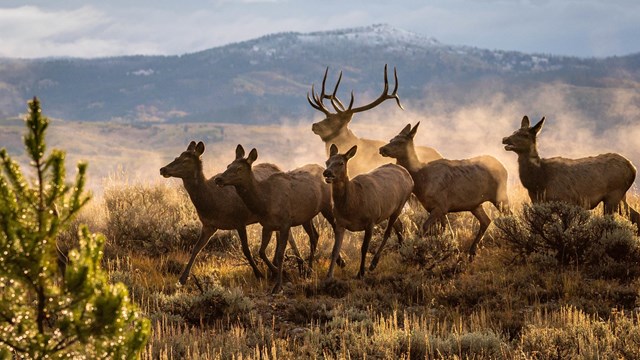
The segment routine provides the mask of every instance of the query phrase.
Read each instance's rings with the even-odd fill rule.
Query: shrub
[[[501,240],[516,254],[524,258],[552,256],[562,266],[576,266],[592,276],[613,277],[623,279],[632,279],[640,275],[640,240],[635,235],[634,229],[630,222],[610,216],[594,216],[587,210],[563,202],[549,202],[537,204],[529,204],[525,205],[521,216],[514,215],[498,218],[495,222]]]
[[[448,232],[430,236],[423,238],[416,236],[408,236],[400,247],[399,252],[403,260],[407,263],[416,265],[423,269],[431,272],[435,275],[446,276],[456,273],[460,268],[464,260],[461,254],[458,241]]]
[[[179,292],[170,295],[160,294],[156,294],[157,299],[160,310],[166,313],[180,316],[188,322],[197,325],[204,323],[212,323],[225,317],[244,319],[249,313],[253,306],[251,300],[245,296],[241,290],[237,289],[227,289],[214,285],[208,288],[201,293],[196,295],[185,292]]]
[[[119,247],[142,251],[152,255],[162,254],[175,249],[186,248],[197,241],[200,229],[200,225],[195,210],[184,192],[165,185],[130,185],[126,186],[115,186],[105,190],[104,201],[107,210],[106,231],[107,237]]]

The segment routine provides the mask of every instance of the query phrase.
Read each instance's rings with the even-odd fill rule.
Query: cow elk
[[[309,165],[284,173],[277,173],[260,181],[252,167],[253,162],[257,159],[258,154],[256,149],[252,149],[246,158],[244,148],[239,144],[236,149],[236,159],[228,166],[226,171],[216,178],[216,184],[220,186],[232,185],[240,197],[249,209],[258,216],[258,220],[263,227],[260,255],[265,262],[276,275],[275,284],[272,292],[277,293],[282,289],[283,263],[287,240],[286,236],[289,232],[291,227],[302,225],[309,236],[310,242],[309,269],[311,268],[318,240],[318,234],[312,222],[313,218],[320,212],[335,229],[331,200],[331,190],[329,185],[325,184],[322,177],[323,168],[318,165]],[[265,250],[269,242],[273,231],[277,231],[277,243],[273,264],[267,259]]]
[[[364,236],[361,248],[361,258],[358,278],[364,277],[366,256],[375,224],[388,220],[387,226],[382,241],[370,265],[369,271],[375,269],[390,233],[413,189],[413,182],[409,173],[403,168],[395,164],[385,164],[367,173],[358,175],[349,180],[348,171],[348,161],[356,155],[357,145],[352,146],[345,154],[339,154],[337,145],[331,145],[330,149],[329,158],[326,162],[327,167],[323,174],[326,182],[332,184],[333,212],[336,220],[335,239],[331,261],[326,278],[332,278],[335,264],[339,254],[345,231],[364,231]],[[402,241],[401,232],[396,229],[398,241]]]
[[[486,201],[492,202],[500,211],[509,211],[509,205],[507,190],[507,172],[504,166],[498,160],[491,156],[480,156],[462,160],[441,159],[427,163],[421,163],[418,159],[413,141],[420,122],[413,127],[409,124],[387,144],[379,149],[381,155],[388,157],[395,158],[399,164],[408,170],[414,182],[413,192],[424,208],[429,212],[429,216],[422,226],[422,231],[427,232],[437,221],[441,221],[448,212],[470,211],[478,220],[480,224],[480,228],[469,249],[470,256],[474,256],[479,242],[491,222],[482,205]]]
[[[541,159],[538,153],[536,142],[538,134],[542,128],[545,121],[544,117],[531,128],[528,116],[524,116],[521,122],[521,127],[511,135],[504,138],[502,142],[505,146],[505,150],[515,152],[518,156],[519,174],[521,182],[528,192],[531,201],[535,203],[545,201],[560,201],[570,203],[588,209],[594,209],[600,202],[604,202],[604,214],[612,214],[617,211],[628,213],[631,221],[637,226],[640,234],[640,214],[634,209],[629,206],[626,200],[626,194],[636,178],[636,169],[628,159],[616,153],[608,153],[595,156],[576,159],[571,159],[560,157]]]
[[[339,151],[345,151],[356,144],[358,148],[358,157],[353,159],[349,164],[349,171],[352,176],[364,173],[390,161],[379,155],[378,149],[385,143],[383,141],[361,138],[356,136],[348,126],[354,114],[369,110],[390,99],[395,99],[398,106],[402,109],[398,95],[398,81],[396,69],[394,68],[395,87],[390,94],[387,72],[387,65],[384,67],[384,88],[381,95],[371,103],[358,107],[354,107],[354,97],[352,91],[350,101],[347,107],[337,98],[337,92],[342,76],[341,72],[332,94],[325,94],[325,85],[329,68],[326,69],[322,83],[321,93],[317,95],[312,84],[311,92],[312,100],[307,93],[307,100],[312,107],[325,115],[324,119],[312,125],[312,131],[320,137],[326,146],[327,155],[332,144],[336,145]],[[425,162],[443,158],[435,149],[428,147],[417,147],[418,157]],[[333,112],[322,102],[326,99],[330,101],[332,107],[335,112]]]
[[[180,284],[185,284],[196,257],[218,229],[227,230],[236,230],[240,238],[242,250],[257,278],[264,278],[262,272],[258,269],[249,249],[246,229],[246,225],[258,222],[258,217],[249,210],[233,189],[229,188],[222,189],[214,184],[214,178],[206,179],[204,174],[201,156],[205,150],[205,145],[200,141],[197,145],[193,140],[188,146],[187,150],[183,152],[173,161],[160,169],[160,174],[166,178],[173,177],[182,178],[184,186],[196,210],[202,226],[199,238],[192,252],[189,260],[179,280]],[[254,169],[256,178],[261,180],[274,173],[282,171],[274,164],[258,164]]]

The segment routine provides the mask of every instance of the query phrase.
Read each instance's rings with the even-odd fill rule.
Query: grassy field
[[[309,131],[309,123],[250,127],[228,124],[150,124],[144,125],[52,122],[49,146],[65,149],[70,167],[79,159],[89,161],[89,186],[96,196],[76,221],[106,235],[105,264],[112,280],[125,283],[136,301],[153,322],[153,334],[142,358],[149,359],[286,359],[309,358],[346,359],[553,359],[640,358],[640,326],[638,316],[640,281],[640,241],[626,218],[602,218],[600,208],[592,212],[556,205],[532,207],[518,181],[514,155],[502,150],[499,139],[512,132],[515,122],[507,119],[478,130],[475,123],[461,123],[454,129],[455,141],[443,135],[445,126],[425,127],[417,143],[433,145],[452,159],[489,152],[504,162],[510,173],[510,198],[515,207],[515,215],[502,217],[494,208],[484,207],[495,221],[489,229],[472,263],[465,254],[478,225],[470,214],[451,214],[446,232],[422,238],[416,230],[427,216],[419,206],[408,206],[401,218],[405,225],[405,242],[399,245],[392,235],[378,267],[360,280],[354,278],[359,261],[362,233],[349,234],[342,249],[348,266],[337,270],[334,281],[324,281],[333,240],[332,230],[323,220],[317,223],[320,233],[319,258],[310,277],[299,276],[296,258],[289,253],[285,264],[289,279],[281,294],[270,295],[270,280],[256,280],[240,249],[239,239],[234,232],[219,231],[197,259],[188,283],[181,287],[176,284],[201,228],[194,210],[179,181],[160,178],[158,170],[185,149],[190,140],[204,140],[208,146],[203,158],[207,177],[221,170],[232,158],[236,143],[260,149],[260,161],[275,162],[285,170],[309,162],[324,163],[324,144]],[[3,121],[0,142],[12,154],[21,154],[21,121]],[[398,124],[377,123],[357,127],[357,134],[387,140],[400,130]],[[254,224],[248,228],[252,254],[257,255],[260,227]],[[572,148],[571,156],[598,153],[601,142],[585,142],[595,148]],[[307,237],[299,228],[293,232],[303,256],[308,253]],[[60,243],[67,248],[74,244],[75,225],[61,236]],[[547,142],[545,157],[554,149],[568,146],[556,133],[554,143]],[[376,251],[384,229],[377,229],[370,250]],[[635,186],[629,203],[639,210],[640,200]],[[637,149],[629,148],[631,160],[637,159]],[[473,144],[461,148],[454,144]],[[267,252],[273,254],[273,242]]]
[[[418,206],[408,206],[401,218],[406,228],[406,241],[400,246],[392,235],[377,269],[361,280],[355,279],[362,233],[354,233],[344,240],[343,255],[348,263],[331,282],[324,280],[333,239],[332,229],[323,220],[316,223],[320,230],[319,259],[310,277],[299,276],[296,259],[289,253],[285,266],[289,277],[282,294],[270,295],[270,280],[257,281],[242,254],[236,232],[219,231],[198,258],[186,286],[176,284],[199,230],[199,223],[186,194],[178,184],[110,183],[78,220],[110,239],[104,252],[111,279],[125,283],[138,304],[153,321],[153,334],[142,358],[149,359],[286,359],[309,358],[344,359],[552,359],[640,358],[640,327],[637,310],[640,285],[640,240],[625,218],[605,219],[597,210],[592,213],[569,207],[528,207],[522,189],[511,194],[517,209],[514,216],[501,217],[495,209],[485,206],[495,221],[489,230],[474,261],[469,262],[465,252],[478,226],[471,214],[449,215],[450,225],[445,233],[421,238],[416,230],[427,215]],[[256,224],[248,227],[252,253],[257,255],[260,228]],[[299,228],[294,233],[303,256],[308,251],[307,237]],[[384,229],[377,229],[370,252],[377,250]],[[73,228],[60,240],[67,245],[73,244]],[[633,196],[631,203],[638,209],[640,198]],[[546,216],[545,223],[535,223]]]

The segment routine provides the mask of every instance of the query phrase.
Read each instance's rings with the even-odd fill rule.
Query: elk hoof
[[[377,267],[377,263],[379,263],[374,259],[371,263],[369,267],[369,271],[373,271]]]
[[[344,268],[346,266],[346,262],[342,257],[338,257],[337,262],[336,260],[336,264],[341,268]]]
[[[187,281],[188,276],[181,276],[179,280],[178,281],[179,286],[185,285]]]

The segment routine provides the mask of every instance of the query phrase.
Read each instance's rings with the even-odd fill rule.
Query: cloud
[[[614,0],[605,2],[598,0],[527,0],[439,0],[427,2],[412,0],[397,1],[357,0],[345,2],[326,0],[320,4],[300,1],[282,0],[222,0],[194,1],[144,0],[133,2],[123,0],[103,1],[70,0],[62,2],[31,0],[27,7],[17,0],[4,0],[0,9],[0,56],[14,57],[69,56],[87,57],[141,54],[183,54],[250,39],[272,33],[287,31],[309,32],[383,23],[436,38],[446,44],[475,46],[484,48],[585,56],[622,55],[639,51],[637,37],[640,27],[640,2],[632,0]]]
[[[51,56],[94,57],[129,54],[137,50],[148,53],[159,52],[155,44],[147,42],[132,43],[125,37],[115,37],[103,36],[117,22],[107,14],[91,6],[85,6],[71,10],[47,10],[33,6],[24,6],[13,8],[0,8],[0,32],[4,35],[0,40],[0,56],[7,57],[23,57],[27,58]]]

